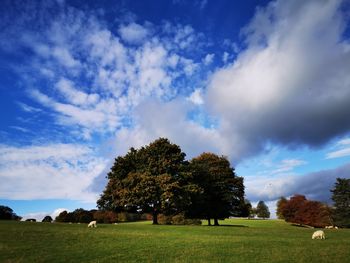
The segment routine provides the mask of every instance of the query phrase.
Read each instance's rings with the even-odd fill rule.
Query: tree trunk
[[[214,226],[219,226],[218,219],[216,218],[214,218]]]
[[[208,226],[211,226],[211,222],[209,217],[208,220]]]
[[[153,210],[152,216],[153,218],[153,225],[158,225],[158,217],[157,219],[158,215],[158,214],[156,210]]]

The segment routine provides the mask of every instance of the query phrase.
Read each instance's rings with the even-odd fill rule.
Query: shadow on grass
[[[225,224],[221,224],[217,226],[211,225],[212,226],[205,225],[203,226],[214,227],[240,227],[244,228],[249,226],[243,225],[233,225]]]

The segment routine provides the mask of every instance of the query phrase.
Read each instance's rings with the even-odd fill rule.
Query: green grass
[[[201,226],[153,226],[149,222],[108,225],[99,224],[96,229],[89,229],[86,224],[60,224],[0,221],[0,262],[143,262],[284,262],[350,262],[350,229],[325,230],[327,240],[311,240],[313,229],[295,227],[278,220],[254,220],[232,219],[221,222],[222,226],[217,227]]]

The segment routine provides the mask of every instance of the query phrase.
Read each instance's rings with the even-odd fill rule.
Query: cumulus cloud
[[[296,1],[290,2],[276,1],[269,4],[264,8],[259,8],[251,22],[242,32],[246,39],[247,48],[240,53],[234,63],[215,72],[212,77],[207,91],[206,104],[211,106],[211,110],[221,118],[221,133],[230,142],[229,138],[233,137],[242,142],[241,147],[232,144],[232,158],[239,159],[255,154],[263,149],[266,142],[294,146],[302,144],[313,146],[319,146],[336,136],[346,133],[350,128],[348,118],[350,111],[348,104],[350,100],[350,77],[348,73],[350,53],[349,45],[343,34],[346,17],[340,12],[340,1]]]
[[[133,22],[127,25],[123,25],[119,27],[118,31],[120,34],[122,39],[128,43],[137,44],[143,41],[150,33],[148,29],[139,24]]]
[[[204,103],[202,92],[200,89],[196,89],[188,98],[188,100],[197,105],[200,105]]]
[[[46,145],[17,147],[4,145],[0,145],[0,178],[3,182],[0,187],[0,197],[6,199],[20,199],[24,200],[29,199],[69,199],[94,202],[98,194],[87,190],[95,178],[102,172],[105,167],[106,161],[100,157],[96,157],[92,149],[85,146],[69,144],[52,144]]]
[[[122,128],[117,134],[115,139],[116,143],[115,147],[117,154],[124,154],[131,146],[138,147],[142,146],[160,137],[167,137],[174,143],[180,145],[183,151],[188,154],[188,159],[196,156],[205,151],[211,151],[220,154],[221,144],[223,143],[218,132],[214,129],[210,128],[206,128],[186,117],[186,114],[194,108],[189,102],[178,99],[165,104],[159,101],[153,100],[146,101],[138,106],[135,111],[133,118],[135,121],[135,125],[128,128]]]

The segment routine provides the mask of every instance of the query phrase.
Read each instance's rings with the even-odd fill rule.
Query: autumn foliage
[[[307,200],[305,196],[301,195],[295,195],[288,200],[286,200],[280,208],[281,213],[286,222],[288,222],[302,225],[306,225],[316,227],[324,227],[327,225],[331,225],[331,215],[329,207],[324,204],[320,202],[316,201]]]

